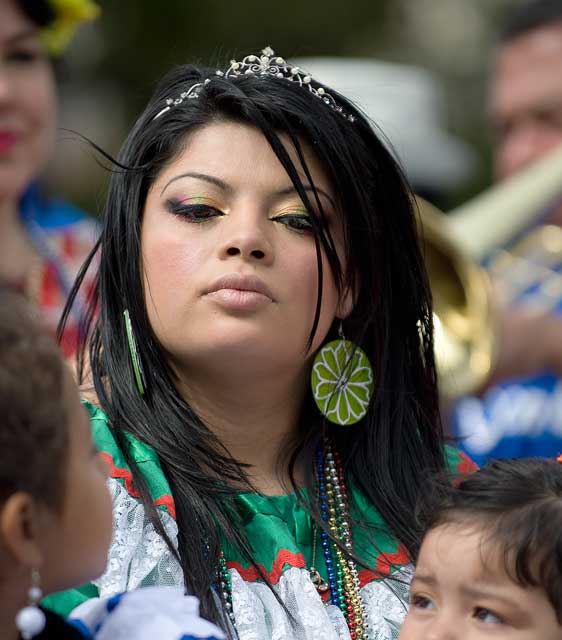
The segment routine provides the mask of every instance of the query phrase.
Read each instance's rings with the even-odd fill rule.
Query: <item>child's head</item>
[[[410,609],[400,636],[401,640],[463,639],[500,638],[553,640],[562,638],[562,464],[550,459],[496,460],[469,477],[456,487],[440,488],[426,515],[426,531],[411,588]]]
[[[31,568],[40,570],[43,591],[48,592],[79,585],[99,575],[104,570],[111,533],[111,503],[105,483],[106,473],[104,464],[92,445],[87,412],[80,402],[77,389],[70,372],[63,363],[57,346],[45,332],[25,301],[14,293],[0,292],[0,586],[21,579],[22,583],[29,579]]]

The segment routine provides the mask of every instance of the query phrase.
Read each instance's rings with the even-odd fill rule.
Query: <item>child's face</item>
[[[44,553],[45,564],[41,569],[42,581],[45,592],[57,591],[83,584],[99,576],[105,568],[112,530],[112,505],[106,484],[107,474],[106,464],[94,447],[91,436],[88,413],[79,400],[78,391],[70,373],[65,371],[65,395],[68,419],[69,441],[65,493],[61,512],[52,515],[50,526],[46,528]]]
[[[476,640],[493,638],[499,640],[561,640],[562,627],[558,624],[554,610],[543,590],[536,588],[523,588],[511,580],[504,570],[499,556],[490,545],[482,542],[481,533],[464,524],[443,524],[430,531],[424,539],[411,588],[410,607],[400,635],[400,640]]]

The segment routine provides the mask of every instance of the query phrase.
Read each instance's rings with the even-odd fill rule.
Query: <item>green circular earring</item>
[[[313,396],[318,407],[322,414],[331,422],[338,425],[351,425],[357,423],[366,415],[372,396],[374,388],[374,379],[372,367],[367,356],[361,348],[344,338],[340,328],[340,339],[334,340],[323,346],[317,354],[312,367],[311,382]]]

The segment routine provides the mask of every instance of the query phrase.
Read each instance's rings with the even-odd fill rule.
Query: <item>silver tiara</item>
[[[216,76],[227,79],[244,75],[252,75],[271,76],[297,83],[301,86],[307,88],[310,92],[343,117],[350,122],[355,122],[355,117],[351,114],[347,114],[331,95],[322,86],[314,87],[312,83],[312,77],[297,66],[291,65],[283,58],[276,55],[272,48],[268,46],[262,50],[260,55],[249,54],[240,61],[231,60],[230,65],[226,71],[218,70],[214,72]],[[166,99],[166,105],[154,118],[158,118],[165,113],[186,100],[198,98],[202,89],[212,80],[208,78],[203,81],[194,84],[176,98],[170,98]]]

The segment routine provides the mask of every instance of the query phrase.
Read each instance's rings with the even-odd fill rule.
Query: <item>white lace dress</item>
[[[312,582],[308,570],[303,567],[291,567],[286,561],[284,569],[273,587],[285,609],[268,586],[259,580],[248,581],[243,578],[238,568],[230,566],[233,604],[237,632],[240,640],[351,640],[348,627],[339,608],[323,601]],[[101,598],[107,598],[121,592],[149,585],[183,585],[182,569],[146,516],[142,504],[130,495],[119,481],[110,478],[109,484],[113,499],[114,531],[108,564],[105,573],[95,582]],[[396,640],[406,611],[408,581],[411,571],[409,566],[404,566],[400,572],[400,580],[372,580],[362,587],[361,596],[365,606],[369,640]],[[162,512],[162,522],[172,541],[177,538],[177,527],[174,519],[166,512]]]
[[[324,601],[312,583],[307,566],[311,563],[312,534],[309,516],[291,495],[270,497],[242,493],[239,497],[246,535],[254,551],[254,557],[270,581],[271,588],[259,579],[256,571],[227,547],[223,547],[232,584],[232,601],[239,640],[351,640],[349,629],[339,608]],[[105,599],[126,591],[148,586],[183,586],[183,578],[180,566],[147,517],[143,506],[134,490],[131,474],[108,426],[106,417],[100,410],[88,405],[91,415],[94,440],[110,464],[112,471],[108,483],[113,502],[113,537],[106,570],[93,584],[48,598],[45,605],[64,615],[90,598]],[[364,605],[369,640],[396,640],[407,609],[408,587],[412,571],[405,552],[388,533],[379,514],[351,485],[349,491],[359,519],[371,526],[369,535],[353,527],[354,550],[375,572],[364,569],[359,572],[360,594]],[[178,538],[174,502],[155,452],[143,443],[131,439],[131,451],[145,479],[169,538],[174,541]],[[317,568],[322,572],[323,559],[316,559]]]

